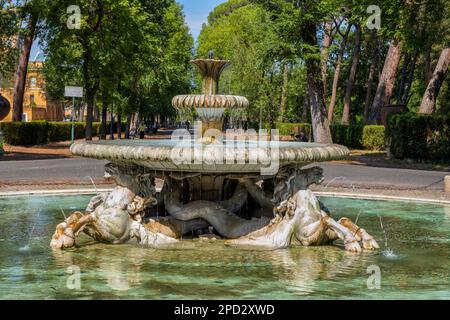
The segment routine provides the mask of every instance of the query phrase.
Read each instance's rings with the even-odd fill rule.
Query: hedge
[[[348,147],[353,148],[361,149],[363,146],[362,140],[364,127],[363,125],[345,125],[335,124],[330,126],[332,137],[334,143],[344,145]]]
[[[42,144],[50,142],[65,141],[71,139],[71,122],[58,122],[36,121],[31,122],[6,122],[0,123],[0,125],[4,135],[4,141],[9,144],[14,145],[20,145],[25,146]],[[74,122],[75,130],[75,139],[82,139],[85,135],[85,123]],[[97,136],[99,131],[100,123],[93,123],[93,136]]]
[[[71,122],[57,122],[35,121],[33,122],[5,122],[0,124],[4,134],[5,142],[12,145],[36,145],[51,142],[66,141],[71,139]],[[384,150],[385,146],[385,131],[384,126],[343,125],[333,125],[330,126],[334,143],[341,144],[351,148],[364,148],[374,150]],[[280,135],[297,135],[300,131],[304,131],[308,136],[310,141],[312,141],[311,125],[306,123],[285,123],[277,122],[276,126],[279,131]],[[85,133],[85,123],[75,122],[75,138],[80,139],[84,137]],[[93,136],[98,136],[100,129],[100,123],[93,123]],[[117,132],[117,124],[114,124],[113,132]],[[107,127],[107,135],[110,131],[110,126],[108,122]],[[125,123],[122,123],[122,131],[125,131]],[[268,128],[268,124],[265,124],[265,128]]]
[[[330,125],[333,141],[333,142],[337,144],[341,144],[351,148],[373,150],[385,150],[385,127],[381,125],[367,125],[365,126],[361,124],[349,125],[336,125]]]
[[[385,150],[385,127],[380,125],[367,125],[365,126],[361,124],[349,125],[334,124],[330,126],[332,137],[334,143],[344,145],[350,148],[374,150]],[[310,141],[312,141],[312,135],[311,124],[305,123],[283,123],[277,122],[276,127],[279,131],[280,135],[297,135],[300,131],[304,131],[307,135]],[[264,127],[269,130],[269,124],[266,123]]]
[[[429,160],[450,160],[450,115],[426,115],[410,113],[404,114],[394,114],[388,117],[387,128],[387,139],[390,152],[394,157],[402,159],[405,158]]]
[[[302,130],[306,134],[310,141],[312,140],[312,135],[311,124],[305,123],[288,123],[276,122],[276,129],[278,129],[281,136],[287,136],[298,135]],[[270,129],[270,126],[267,122],[264,127],[268,130]]]

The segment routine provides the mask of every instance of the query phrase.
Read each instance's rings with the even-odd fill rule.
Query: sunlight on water
[[[257,250],[241,250],[224,247],[223,242],[207,243],[196,241],[182,241],[175,249],[155,250],[132,244],[115,246],[96,243],[86,236],[81,236],[78,242],[79,248],[65,251],[53,250],[48,246],[56,224],[63,220],[63,211],[66,215],[75,210],[83,210],[91,197],[83,196],[42,197],[0,198],[0,299],[206,299],[389,299],[449,299],[450,223],[450,208],[437,205],[399,202],[375,201],[329,198],[322,199],[336,219],[345,216],[355,220],[378,240],[382,248],[379,252],[347,253],[342,249],[342,245],[304,248],[300,247],[284,250],[267,251]],[[369,266],[379,266],[381,273],[381,290],[368,290],[367,285]],[[79,273],[79,290],[76,285],[77,269]],[[389,246],[382,246],[386,236]]]

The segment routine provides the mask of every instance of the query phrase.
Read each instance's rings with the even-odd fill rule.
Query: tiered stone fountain
[[[228,239],[223,244],[237,246],[258,246],[270,248],[284,248],[293,245],[324,245],[341,238],[347,250],[358,252],[361,248],[372,249],[378,248],[376,241],[366,232],[345,218],[335,221],[308,188],[312,184],[321,183],[323,179],[322,170],[316,167],[305,170],[300,169],[309,163],[342,159],[348,156],[349,150],[344,146],[289,142],[279,142],[275,135],[270,142],[263,139],[266,135],[254,132],[228,132],[225,139],[222,133],[223,117],[226,109],[245,109],[250,104],[245,97],[216,94],[221,71],[231,62],[225,60],[202,59],[191,61],[201,72],[203,79],[203,93],[199,95],[181,95],[173,98],[173,106],[179,110],[195,110],[200,120],[193,138],[187,131],[176,131],[171,140],[120,140],[76,143],[70,149],[74,155],[97,159],[106,159],[111,162],[105,167],[106,175],[116,182],[117,186],[112,192],[95,196],[84,212],[77,212],[58,225],[50,245],[55,248],[69,248],[75,246],[75,239],[81,231],[99,241],[113,244],[136,241],[141,244],[157,248],[175,244],[184,236],[202,233],[208,230],[210,237]],[[161,192],[156,191],[156,179],[162,179],[164,183]]]

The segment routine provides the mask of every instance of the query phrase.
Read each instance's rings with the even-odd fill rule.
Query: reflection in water
[[[115,246],[96,243],[86,236],[79,239],[80,248],[64,251],[50,249],[48,244],[55,225],[61,218],[61,208],[70,213],[69,208],[82,209],[89,201],[89,197],[61,197],[0,199],[0,298],[101,299],[116,298],[139,299],[202,299],[206,298],[229,299],[274,299],[399,298],[450,298],[448,291],[450,243],[448,236],[450,216],[450,207],[420,204],[339,199],[323,199],[326,205],[332,209],[333,215],[354,218],[359,215],[360,222],[378,239],[383,239],[384,235],[378,216],[382,217],[383,227],[389,240],[389,245],[398,256],[394,257],[377,252],[348,253],[338,246],[302,247],[274,251],[242,250],[224,247],[223,242],[207,243],[196,241],[183,241],[171,250],[156,250],[132,244]],[[382,278],[380,290],[367,290],[367,268],[372,265],[380,266]],[[80,269],[80,289],[69,289],[66,284],[71,274],[67,269],[74,265]]]

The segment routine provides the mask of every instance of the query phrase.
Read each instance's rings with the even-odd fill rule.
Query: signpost
[[[72,97],[72,105],[71,126],[71,138],[73,144],[75,138],[74,131],[74,126],[75,106],[75,98],[83,98],[83,87],[66,86],[65,89],[65,97]]]

